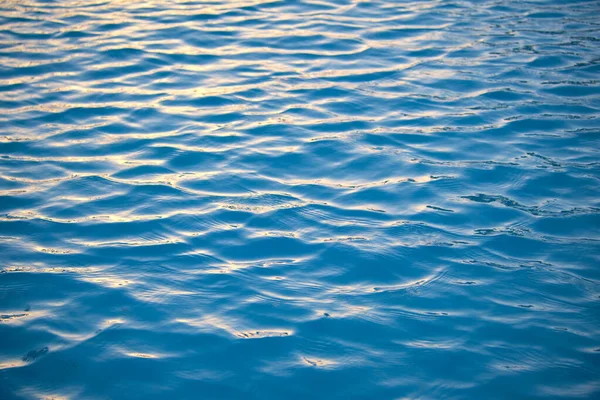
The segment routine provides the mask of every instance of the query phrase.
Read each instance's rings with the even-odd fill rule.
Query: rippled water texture
[[[0,8],[0,398],[143,399],[393,399],[592,398],[600,395],[600,1],[363,1],[359,0],[213,1],[3,1]]]

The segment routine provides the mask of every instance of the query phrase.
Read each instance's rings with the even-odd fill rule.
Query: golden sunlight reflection
[[[274,328],[243,330],[236,329],[232,324],[236,321],[230,320],[228,322],[223,318],[213,314],[196,319],[182,318],[175,319],[174,322],[182,324],[209,332],[216,331],[220,331],[225,332],[232,337],[240,339],[256,339],[272,337],[286,337],[294,334],[292,330]]]

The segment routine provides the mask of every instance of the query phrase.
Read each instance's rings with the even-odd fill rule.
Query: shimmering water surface
[[[0,399],[103,399],[164,398],[199,399],[592,398],[600,395],[600,2],[583,0],[501,1],[399,1],[323,0],[247,1],[3,0],[0,7]]]

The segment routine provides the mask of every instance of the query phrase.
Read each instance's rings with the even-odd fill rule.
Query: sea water
[[[117,0],[3,0],[0,7],[0,399],[493,399],[590,398],[600,395],[600,1],[427,0],[423,1],[297,0],[129,1]]]

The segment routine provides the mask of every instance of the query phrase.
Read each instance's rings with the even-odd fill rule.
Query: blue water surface
[[[0,9],[0,399],[521,399],[600,398],[600,1],[576,0],[282,0],[62,0],[3,0]]]

